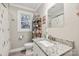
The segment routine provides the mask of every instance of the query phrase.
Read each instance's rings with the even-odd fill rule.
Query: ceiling
[[[51,17],[52,17],[61,13],[64,13],[64,4],[62,3],[56,3],[55,5],[51,7],[48,11],[48,16]]]
[[[56,3],[55,5],[50,8],[48,12],[52,13],[58,10],[63,9],[64,9],[64,4],[62,3]]]
[[[13,6],[21,8],[30,10],[31,11],[35,11],[43,4],[41,3],[10,3],[10,6]]]

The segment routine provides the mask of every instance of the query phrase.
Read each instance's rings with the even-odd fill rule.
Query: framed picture
[[[32,31],[32,22],[33,14],[30,12],[22,11],[18,11],[18,22],[17,20],[18,24],[18,31]]]

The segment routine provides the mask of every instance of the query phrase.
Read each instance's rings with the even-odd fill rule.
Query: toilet
[[[28,56],[32,56],[33,54],[33,48],[32,50],[33,46],[33,42],[28,42],[30,43],[25,43],[24,46],[26,50],[26,55]]]

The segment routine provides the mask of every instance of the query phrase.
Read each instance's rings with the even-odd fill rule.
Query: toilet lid
[[[23,45],[26,47],[32,47],[33,45],[32,41],[31,43],[27,43]]]

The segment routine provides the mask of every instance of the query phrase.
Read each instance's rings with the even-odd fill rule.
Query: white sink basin
[[[48,42],[50,41],[42,40],[44,41],[39,41],[39,43],[40,43],[46,47],[49,47],[54,45],[55,44]]]

